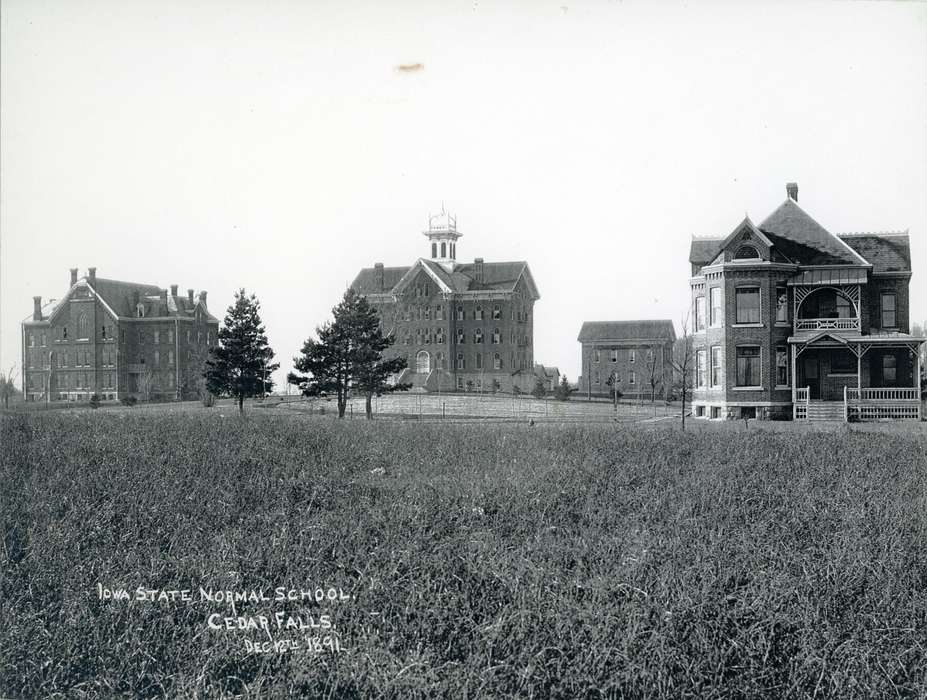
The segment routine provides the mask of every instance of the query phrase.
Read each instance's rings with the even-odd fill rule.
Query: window
[[[477,305],[477,306],[474,312],[474,319],[477,320],[483,320],[483,310],[481,305]]]
[[[636,383],[636,376],[635,372],[633,370],[629,371],[629,384],[633,385],[634,384]]]
[[[159,344],[160,342],[160,331],[156,329],[156,330],[153,331],[153,343],[155,344]]]
[[[167,339],[168,343],[173,343],[174,340],[173,335],[173,330],[168,330],[167,333]]]
[[[601,358],[600,357],[600,350],[596,347],[593,352],[594,358],[594,362],[599,363]]]
[[[430,307],[427,306],[423,308],[423,316],[424,320],[430,320],[430,314],[431,312]]]
[[[706,354],[705,350],[697,350],[696,355],[696,387],[702,387],[706,386]]]
[[[438,328],[436,331],[436,343],[441,344],[445,342],[444,332],[443,328]]]
[[[628,351],[628,359],[629,363],[634,363],[636,359],[636,352],[633,348]]]
[[[442,241],[441,244],[441,257],[443,258],[447,256],[447,246],[446,242]]]
[[[776,361],[776,386],[788,386],[788,357],[787,348],[784,346],[778,346],[775,351]]]
[[[502,359],[499,353],[495,353],[493,359],[493,368],[496,370],[502,370]]]
[[[145,316],[145,309],[144,304],[140,303],[138,303],[136,309],[137,313],[137,317],[141,318]]]
[[[492,318],[493,320],[497,320],[501,318],[501,310],[499,305],[494,305],[493,307],[492,314]]]
[[[721,385],[721,346],[714,346],[710,348],[711,371],[710,380],[711,386],[716,387]]]
[[[895,355],[883,355],[882,360],[882,378],[885,385],[895,384],[897,379],[897,360]]]
[[[439,369],[446,369],[445,362],[445,358],[444,353],[440,351],[436,353],[436,367]]]
[[[724,317],[724,310],[721,305],[721,287],[712,287],[708,292],[708,300],[710,305],[708,322],[713,326],[721,326],[721,321]]]
[[[734,259],[755,259],[760,257],[756,248],[749,245],[743,245],[736,250],[734,257]]]
[[[85,314],[81,313],[78,318],[77,326],[78,338],[83,339],[88,338],[88,328],[87,319]]]
[[[463,306],[459,305],[457,308],[457,320],[462,321],[463,321],[465,317],[464,314],[464,310]]]
[[[212,345],[212,338],[211,331],[207,331],[207,345]]]
[[[458,327],[457,332],[457,343],[460,344],[464,344],[465,342],[465,333],[463,329]]]
[[[776,291],[777,304],[776,319],[776,323],[788,323],[788,301],[787,288],[782,286],[777,286]]]
[[[646,360],[648,365],[652,365],[654,360],[654,352],[653,348],[648,348],[647,353],[647,360]]]
[[[482,357],[482,353],[477,353],[475,357],[475,365],[476,369],[481,369],[483,368]]]
[[[160,366],[160,354],[159,350],[154,350],[154,354],[153,357],[154,361],[154,365],[158,367]]]
[[[437,244],[436,242],[432,242],[431,248],[432,254],[432,258],[436,258],[437,256]]]
[[[618,359],[618,349],[616,348],[612,348],[610,354],[610,361],[613,363],[617,363]]]
[[[737,362],[737,386],[758,387],[761,385],[761,367],[760,348],[755,346],[737,347],[736,364]]]
[[[595,371],[594,372],[594,383],[597,385],[601,384],[600,383],[600,374],[598,370],[597,370]]]
[[[481,328],[477,328],[474,333],[474,343],[483,343],[483,333]]]
[[[457,369],[465,369],[465,358],[463,353],[457,353],[456,364]]]
[[[186,334],[186,339],[187,343],[190,343],[191,341],[191,330],[189,329],[187,329]]]
[[[836,312],[838,318],[851,318],[853,314],[852,307],[849,299],[840,294],[836,294]]]
[[[758,287],[751,287],[749,288],[738,288],[735,295],[736,305],[736,323],[741,324],[760,324],[760,291]]]
[[[893,328],[897,326],[896,309],[896,295],[891,292],[883,292],[881,295],[881,324],[882,328]]]
[[[492,344],[501,344],[501,333],[498,328],[494,328],[492,335]]]
[[[62,336],[63,340],[67,340],[68,338],[68,330],[67,326],[63,326],[65,327],[62,327]]]
[[[705,301],[704,296],[697,296],[695,300],[695,332],[703,331],[705,327]]]
[[[438,320],[443,320],[443,306],[439,304],[435,306],[435,319]]]
[[[29,343],[29,347],[35,347],[35,335],[31,332],[28,337]]]

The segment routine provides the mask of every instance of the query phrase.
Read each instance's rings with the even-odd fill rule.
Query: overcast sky
[[[911,2],[449,2],[172,2],[3,0],[0,45],[0,366],[21,362],[19,322],[31,313],[33,296],[62,297],[71,267],[97,266],[99,277],[208,290],[210,311],[221,319],[240,285],[259,295],[270,341],[285,373],[305,338],[325,319],[361,266],[408,265],[429,253],[421,231],[443,202],[464,234],[457,247],[459,260],[527,260],[542,295],[535,307],[535,358],[575,378],[580,368],[577,334],[583,320],[680,318],[688,305],[688,252],[691,235],[727,235],[746,213],[757,223],[785,199],[785,182],[798,181],[800,205],[831,232],[910,229],[913,263],[912,322],[927,316],[927,4]],[[422,70],[401,72],[397,66],[418,63]]]

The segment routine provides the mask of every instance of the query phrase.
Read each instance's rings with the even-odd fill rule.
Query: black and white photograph
[[[1,0],[0,19],[0,698],[37,698],[927,698],[927,3],[914,0],[441,0]]]

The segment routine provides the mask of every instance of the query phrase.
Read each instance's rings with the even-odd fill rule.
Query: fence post
[[[442,402],[442,419],[445,419],[446,417],[446,403],[444,402]]]

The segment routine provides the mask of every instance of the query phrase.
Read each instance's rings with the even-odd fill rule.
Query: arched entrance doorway
[[[430,354],[426,351],[422,350],[417,353],[416,358],[416,373],[422,374],[426,374],[430,372]]]

